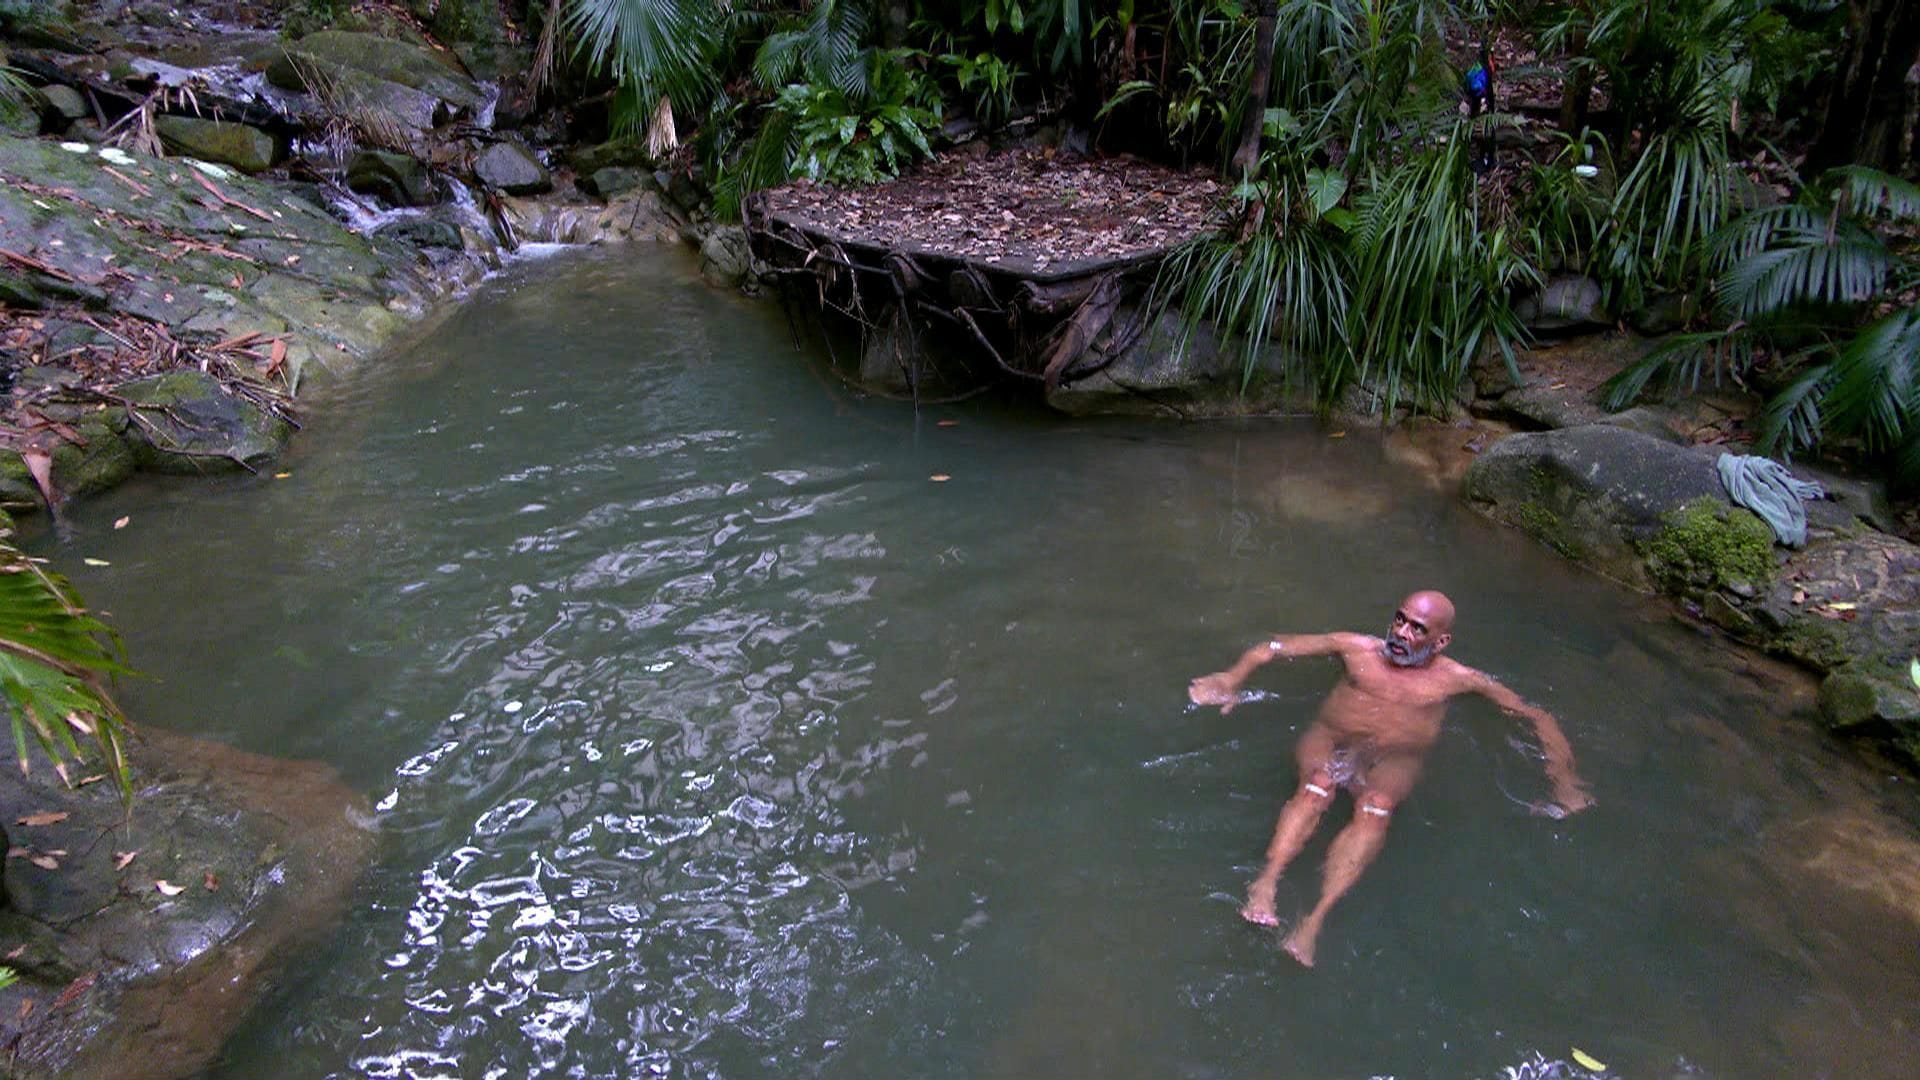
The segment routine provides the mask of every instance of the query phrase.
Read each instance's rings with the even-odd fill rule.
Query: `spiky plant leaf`
[[[1845,166],[1830,171],[1826,176],[1836,182],[1845,202],[1856,212],[1872,215],[1884,215],[1895,220],[1910,222],[1920,221],[1920,186],[1900,177],[1863,166]]]
[[[87,733],[126,797],[131,798],[131,782],[124,755],[124,717],[108,692],[107,679],[126,672],[119,641],[110,628],[80,605],[66,579],[43,568],[0,539],[0,692],[10,716],[16,748],[23,771],[31,765],[27,751],[28,733],[64,777],[66,763],[82,756],[74,732]]]

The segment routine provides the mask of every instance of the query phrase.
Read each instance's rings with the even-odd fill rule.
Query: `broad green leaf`
[[[1307,185],[1315,214],[1323,216],[1336,207],[1348,189],[1348,181],[1343,174],[1315,168],[1307,171]]]

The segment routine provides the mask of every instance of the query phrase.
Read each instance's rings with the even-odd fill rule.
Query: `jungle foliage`
[[[1099,148],[1219,166],[1235,182],[1229,225],[1168,260],[1153,295],[1204,317],[1238,346],[1248,380],[1275,348],[1282,370],[1331,402],[1361,383],[1381,402],[1444,410],[1476,356],[1511,351],[1527,337],[1512,305],[1552,273],[1583,273],[1601,283],[1614,310],[1627,312],[1667,294],[1711,292],[1720,300],[1707,324],[1615,382],[1620,402],[1652,387],[1766,366],[1785,370],[1787,391],[1769,412],[1768,445],[1782,451],[1837,437],[1911,455],[1912,414],[1900,361],[1916,330],[1908,222],[1897,199],[1864,200],[1859,173],[1830,173],[1785,207],[1769,207],[1791,145],[1806,145],[1827,105],[1823,88],[1862,50],[1848,47],[1847,12],[1834,0],[1095,0],[966,0],[952,4],[863,0],[554,0],[574,54],[616,78],[633,101],[621,114],[638,127],[675,115],[698,118],[695,148],[727,211],[754,189],[798,177],[862,184],[894,175],[934,149],[947,122],[1082,129]],[[1461,78],[1497,39],[1534,46],[1545,71],[1565,87],[1557,118],[1515,115],[1496,89],[1487,109],[1464,107]],[[1817,246],[1828,260],[1859,259],[1854,278],[1748,295],[1756,259],[1813,258]],[[1773,160],[1774,174],[1755,182],[1751,161]],[[1272,55],[1261,55],[1263,12]],[[1501,182],[1484,175],[1497,154]]]

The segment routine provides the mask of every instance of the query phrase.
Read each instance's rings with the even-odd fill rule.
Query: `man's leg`
[[[1299,852],[1315,830],[1332,796],[1336,784],[1326,768],[1335,746],[1333,735],[1321,725],[1316,724],[1299,739],[1296,749],[1300,786],[1281,812],[1260,873],[1248,887],[1248,902],[1241,912],[1243,918],[1258,925],[1275,926],[1278,922],[1274,907],[1276,885],[1284,869]]]
[[[1403,754],[1384,758],[1368,767],[1363,785],[1356,793],[1355,817],[1336,837],[1330,847],[1323,875],[1322,894],[1314,909],[1290,932],[1282,947],[1306,967],[1314,966],[1317,936],[1331,907],[1353,886],[1384,845],[1391,814],[1418,778],[1421,762],[1417,756]]]

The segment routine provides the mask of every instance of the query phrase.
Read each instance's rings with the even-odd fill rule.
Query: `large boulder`
[[[284,89],[306,91],[309,75],[316,71],[326,78],[349,70],[419,91],[446,103],[456,116],[473,114],[483,106],[487,96],[450,55],[403,41],[374,34],[330,30],[311,34],[287,46],[266,68],[269,81]]]
[[[552,182],[548,171],[524,145],[512,140],[504,140],[490,144],[476,156],[473,166],[474,176],[484,184],[512,195],[540,194],[552,189]]]
[[[154,129],[168,149],[179,155],[230,165],[248,174],[256,174],[271,168],[280,157],[280,147],[272,136],[257,128],[242,124],[169,115],[155,117]]]
[[[1500,441],[1476,460],[1465,476],[1465,494],[1473,505],[1499,520],[1518,526],[1563,554],[1612,577],[1644,588],[1654,584],[1642,550],[1670,527],[1669,517],[1699,500],[1726,506],[1712,455],[1612,425],[1590,425],[1553,431],[1518,434]]]
[[[180,370],[123,385],[118,391],[132,410],[126,430],[141,467],[159,472],[186,473],[232,471],[256,466],[277,456],[290,436],[292,427],[282,418],[227,389],[211,375],[195,370]]]

